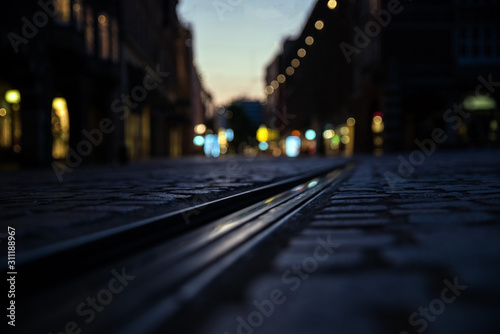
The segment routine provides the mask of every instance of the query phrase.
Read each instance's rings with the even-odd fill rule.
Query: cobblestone
[[[0,201],[2,208],[0,212],[0,227],[14,226],[21,236],[24,232],[23,248],[28,249],[116,226],[189,207],[276,181],[292,177],[320,168],[342,163],[347,159],[334,160],[317,158],[305,159],[234,158],[230,160],[188,158],[176,160],[161,160],[118,167],[80,167],[70,174],[65,174],[64,181],[60,184],[51,170],[9,171],[0,174]],[[39,232],[44,227],[44,233]]]
[[[286,293],[287,300],[281,305],[275,305],[274,313],[263,321],[262,325],[254,329],[255,334],[280,333],[329,333],[421,333],[425,322],[425,333],[499,333],[500,326],[497,319],[500,290],[498,283],[500,255],[500,204],[498,200],[500,195],[500,152],[494,151],[437,153],[427,158],[424,164],[416,167],[413,174],[390,186],[385,177],[387,172],[397,173],[399,161],[396,155],[361,159],[355,173],[339,187],[331,189],[327,199],[321,207],[315,207],[303,229],[290,239],[272,262],[270,271],[255,275],[255,279],[244,287],[247,297],[235,306],[240,316],[248,315],[252,310],[251,301],[264,299],[272,289],[280,289]],[[325,262],[318,261],[318,269],[301,272],[305,275],[295,283],[298,289],[291,291],[292,281],[283,280],[283,274],[313,255],[318,237],[328,237],[339,246]],[[451,303],[444,304],[444,309],[431,321],[418,314],[422,308],[432,308],[439,304],[445,281],[453,282],[455,278],[468,288]],[[216,311],[202,333],[236,333],[235,316],[227,317]],[[413,323],[409,318],[415,313]]]

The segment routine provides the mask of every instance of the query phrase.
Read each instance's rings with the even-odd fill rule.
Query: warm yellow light
[[[73,5],[73,9],[75,12],[79,12],[81,8],[80,4],[76,3],[74,4]]]
[[[299,60],[295,58],[295,60],[294,58],[291,62],[292,67],[296,68],[300,66],[300,62]]]
[[[318,30],[322,30],[324,27],[324,22],[322,20],[318,20],[317,22],[316,20],[315,27]]]
[[[280,136],[280,134],[278,130],[274,129],[268,129],[268,141],[270,141],[279,140]]]
[[[281,74],[277,77],[277,80],[280,84],[285,82],[286,80],[286,79],[285,75]]]
[[[53,110],[51,119],[52,127],[53,140],[52,149],[52,155],[54,159],[63,159],[67,156],[69,148],[70,127],[70,123],[68,109],[66,99],[59,97],[53,99],[52,106]]]
[[[12,104],[20,103],[21,102],[21,98],[19,90],[8,90],[5,94],[5,101]]]
[[[306,50],[303,48],[302,48],[297,51],[297,55],[302,58],[305,57],[306,53]]]
[[[218,132],[218,138],[219,144],[221,148],[223,147],[227,147],[228,142],[227,139],[226,132],[224,128],[220,128]]]
[[[293,67],[292,66],[288,66],[290,67],[287,67],[286,72],[287,75],[291,76],[293,75],[295,71]]]
[[[7,112],[6,109],[2,108],[0,108],[0,117],[2,117],[6,116]]]
[[[333,130],[329,129],[330,130],[325,130],[323,133],[323,137],[326,139],[331,139],[335,134],[335,132]]]
[[[372,127],[372,131],[375,133],[379,133],[383,132],[384,128],[384,123],[381,116],[376,116],[373,118]]]
[[[348,128],[344,126],[345,127],[341,127],[340,129],[340,133],[341,135],[345,135],[349,134],[349,130]]]
[[[383,145],[383,141],[384,142],[382,137],[378,136],[374,137],[373,141],[374,145],[378,147]]]
[[[56,112],[57,114],[64,113],[64,112],[67,108],[67,104],[65,99],[63,98],[54,98],[53,100],[52,107]]]
[[[351,118],[348,118],[346,123],[347,123],[348,126],[352,126],[351,127],[355,125],[355,123],[356,123],[354,118],[353,117],[349,117]]]
[[[350,137],[346,135],[342,135],[340,139],[343,144],[348,144],[350,141]]]
[[[312,45],[314,42],[314,38],[312,36],[308,36],[307,38],[306,36],[305,43],[308,45]]]
[[[99,15],[98,20],[99,23],[102,24],[106,23],[107,20],[105,15]]]
[[[204,134],[206,130],[206,126],[203,124],[199,124],[195,126],[194,131],[195,133],[199,135]]]
[[[337,6],[337,1],[335,0],[330,0],[327,4],[328,8],[331,9],[335,9]]]
[[[269,135],[268,129],[263,125],[261,125],[257,131],[256,135],[257,141],[262,142],[267,142]]]
[[[265,92],[269,95],[270,95],[274,92],[274,88],[272,86],[268,86],[265,88]]]
[[[275,80],[271,82],[271,85],[273,89],[277,89],[279,86],[279,85],[278,81]]]

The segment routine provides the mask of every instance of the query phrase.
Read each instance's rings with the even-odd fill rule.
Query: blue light
[[[197,146],[203,146],[205,142],[205,141],[204,137],[200,136],[195,136],[193,140],[193,143]]]
[[[301,139],[298,137],[292,136],[290,136],[286,138],[286,155],[289,157],[297,157],[300,153],[301,143]]]
[[[306,131],[305,134],[306,139],[310,140],[314,140],[316,137],[316,132],[314,130],[310,129]]]
[[[234,138],[234,131],[231,129],[226,129],[226,138],[228,142],[231,142]]]
[[[210,134],[205,136],[204,152],[207,157],[213,157],[217,158],[220,154],[220,148],[218,138],[218,137],[219,136]]]
[[[267,142],[261,142],[260,144],[259,142],[259,146],[258,144],[260,150],[264,151],[268,149],[269,146]]]
[[[214,137],[214,144],[212,150],[212,156],[215,158],[219,157],[220,153],[220,147],[218,137],[217,135],[213,135]]]

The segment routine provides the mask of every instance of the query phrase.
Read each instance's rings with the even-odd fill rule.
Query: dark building
[[[317,3],[297,40],[284,42],[283,51],[267,69],[266,90],[267,95],[266,118],[279,111],[280,119],[286,120],[286,132],[311,128],[320,133],[331,128],[337,133],[341,130],[348,133],[340,144],[341,151],[353,138],[355,151],[389,150],[415,147],[414,139],[432,138],[432,130],[442,128],[447,138],[443,145],[498,145],[498,105],[500,93],[495,83],[500,80],[495,74],[500,72],[499,16],[500,3],[496,1],[386,1],[372,0],[342,1],[324,0]],[[328,135],[328,140],[318,139],[318,148],[327,152],[330,141],[339,140]]]
[[[85,161],[104,162],[135,160],[156,156],[176,156],[190,153],[192,149],[192,121],[193,105],[202,99],[201,89],[192,82],[198,76],[192,62],[191,33],[178,20],[176,12],[177,0],[153,1],[40,0],[36,1],[3,1],[0,5],[0,154],[2,162],[22,163],[26,165],[47,165],[55,162],[58,168],[73,168]]]

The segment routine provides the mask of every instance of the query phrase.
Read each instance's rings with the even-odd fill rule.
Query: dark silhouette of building
[[[311,128],[320,133],[328,129],[337,130],[347,126],[356,151],[390,150],[415,147],[415,139],[432,138],[433,129],[442,128],[447,140],[441,145],[463,145],[468,144],[495,145],[499,143],[498,130],[500,93],[498,87],[500,63],[499,23],[500,3],[496,1],[481,1],[477,2],[453,0],[423,1],[370,0],[342,1],[318,1],[299,36],[284,43],[282,53],[273,60],[266,73],[267,94],[266,119],[272,119],[274,114],[279,114],[282,124],[266,124],[273,127],[283,127],[282,134],[288,134],[295,129],[302,131]],[[330,135],[326,141],[318,135],[319,152],[323,144],[329,146]]]
[[[207,102],[197,76],[193,62],[191,32],[178,21],[176,12],[177,0],[134,1],[94,0],[41,0],[37,1],[2,1],[0,8],[0,153],[3,162],[21,162],[26,165],[45,165],[57,163],[58,168],[73,168],[84,161],[107,162],[135,160],[156,156],[176,156],[190,153],[194,105]]]

